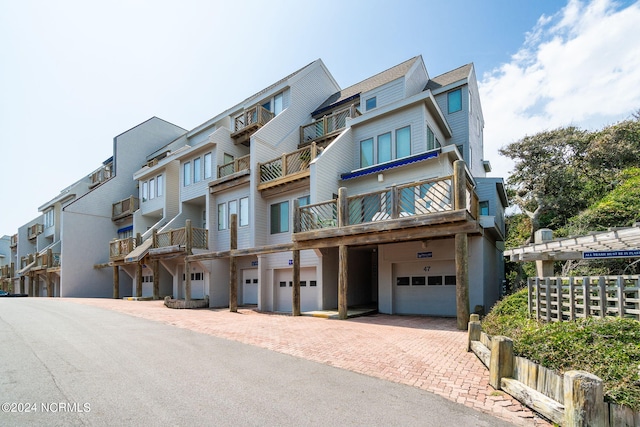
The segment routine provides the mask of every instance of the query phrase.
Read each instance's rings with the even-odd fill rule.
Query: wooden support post
[[[190,263],[186,258],[185,260],[184,270],[185,274],[185,301],[191,301],[191,280]]]
[[[337,209],[338,209],[337,215],[338,217],[338,227],[342,227],[348,225],[349,221],[349,215],[347,195],[347,189],[344,187],[340,187],[338,191]]]
[[[550,277],[554,275],[554,267],[553,269],[554,261],[552,260],[547,260],[545,261],[536,261],[536,265],[537,273],[538,277]],[[553,234],[552,230],[548,229],[538,229],[534,234],[534,243],[541,243],[553,240]]]
[[[138,261],[136,265],[136,297],[142,297],[142,261]]]
[[[466,233],[459,233],[455,235],[455,254],[456,276],[456,300],[457,326],[459,330],[465,330],[469,319],[470,310],[469,293],[468,255],[468,237]]]
[[[229,297],[229,308],[231,312],[237,312],[237,263],[236,258],[233,254],[233,251],[237,249],[237,214],[231,214],[230,219],[230,249],[232,254],[229,261],[230,265]]]
[[[511,378],[513,374],[514,359],[513,354],[513,342],[510,338],[502,336],[494,336],[492,339],[491,354],[489,369],[490,373],[489,384],[498,391],[501,387],[501,378]]]
[[[401,205],[400,195],[397,186],[393,185],[390,190],[391,198],[390,196],[391,212],[391,218],[395,219],[399,218],[400,212],[400,203]]]
[[[45,283],[45,288],[47,296],[47,297],[51,297],[53,296],[51,292],[52,289],[51,284],[51,280],[50,273],[45,272],[43,275],[43,276]]]
[[[159,276],[159,260],[153,260],[152,262],[153,276],[153,299],[156,300],[160,299],[159,290],[159,281],[160,277]]]
[[[533,315],[533,301],[534,297],[533,288],[533,282],[532,278],[528,278],[527,280],[528,298],[528,311],[529,315]]]
[[[292,312],[293,316],[301,316],[300,290],[300,250],[293,250],[293,276],[292,299]]]
[[[117,266],[113,266],[113,299],[119,299],[120,297],[119,282],[119,267]]]
[[[454,163],[453,188],[454,194],[454,210],[467,209],[466,202],[466,177],[465,162],[462,160],[456,160]]]
[[[481,325],[478,314],[470,314],[470,320],[468,326],[468,343],[467,352],[471,351],[471,345],[472,341],[480,341],[481,333]]]
[[[185,247],[187,255],[191,255],[192,253],[193,233],[191,220],[187,219],[185,222]]]
[[[347,299],[348,281],[348,247],[344,245],[339,245],[339,265],[338,269],[339,273],[338,284],[338,315],[339,319],[344,320],[348,318],[348,309],[347,311],[348,304]]]
[[[565,417],[563,426],[568,427],[605,426],[605,415],[603,385],[602,380],[596,376],[587,372],[581,371],[569,371],[564,373],[564,395]]]

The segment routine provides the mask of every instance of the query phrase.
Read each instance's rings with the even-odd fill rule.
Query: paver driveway
[[[546,426],[550,425],[510,396],[489,386],[489,372],[473,353],[466,352],[467,332],[457,330],[455,319],[408,316],[373,315],[344,321],[256,312],[250,309],[239,309],[237,314],[224,309],[175,310],[165,308],[162,301],[133,301],[102,299],[83,299],[69,298],[68,301],[104,308],[202,333],[233,340],[371,376],[428,390],[458,403],[523,426]]]

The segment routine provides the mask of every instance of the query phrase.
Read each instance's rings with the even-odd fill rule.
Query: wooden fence
[[[640,412],[634,411],[627,407],[604,401],[603,383],[601,379],[587,372],[581,371],[570,371],[560,374],[531,361],[513,354],[513,343],[511,339],[501,336],[492,337],[481,331],[481,326],[478,315],[472,315],[468,330],[468,351],[473,351],[489,370],[491,387],[502,390],[511,395],[525,405],[553,422],[566,427],[583,426],[624,427],[640,426]]]
[[[640,275],[631,276],[602,276],[529,278],[528,283],[528,305],[529,313],[537,319],[549,321],[575,320],[576,318],[613,316],[629,318],[640,320]]]

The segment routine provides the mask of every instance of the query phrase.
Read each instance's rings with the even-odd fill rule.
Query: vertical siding
[[[463,145],[463,150],[462,154],[464,159],[468,164],[469,160],[469,131],[468,127],[469,119],[468,113],[469,105],[469,98],[466,84],[460,87],[462,92],[462,109],[452,114],[448,114],[448,92],[444,92],[435,96],[439,107],[443,113],[452,131],[452,138],[446,142],[455,145]],[[473,153],[474,158],[479,154]]]

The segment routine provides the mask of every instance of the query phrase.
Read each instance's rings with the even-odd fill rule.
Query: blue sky
[[[337,1],[309,2],[283,0],[228,2],[196,0],[165,1],[115,0],[100,3],[74,0],[0,0],[0,117],[1,141],[0,194],[4,209],[0,215],[0,234],[14,234],[18,227],[39,215],[37,208],[56,196],[62,189],[94,170],[112,154],[112,137],[155,115],[189,130],[311,61],[321,58],[340,85],[346,87],[416,55],[422,55],[431,77],[471,62],[475,64],[485,120],[485,158],[491,161],[495,176],[508,176],[511,164],[497,154],[497,148],[531,133],[570,124],[594,130],[627,118],[640,107],[640,2],[601,0],[586,1],[458,0]]]

